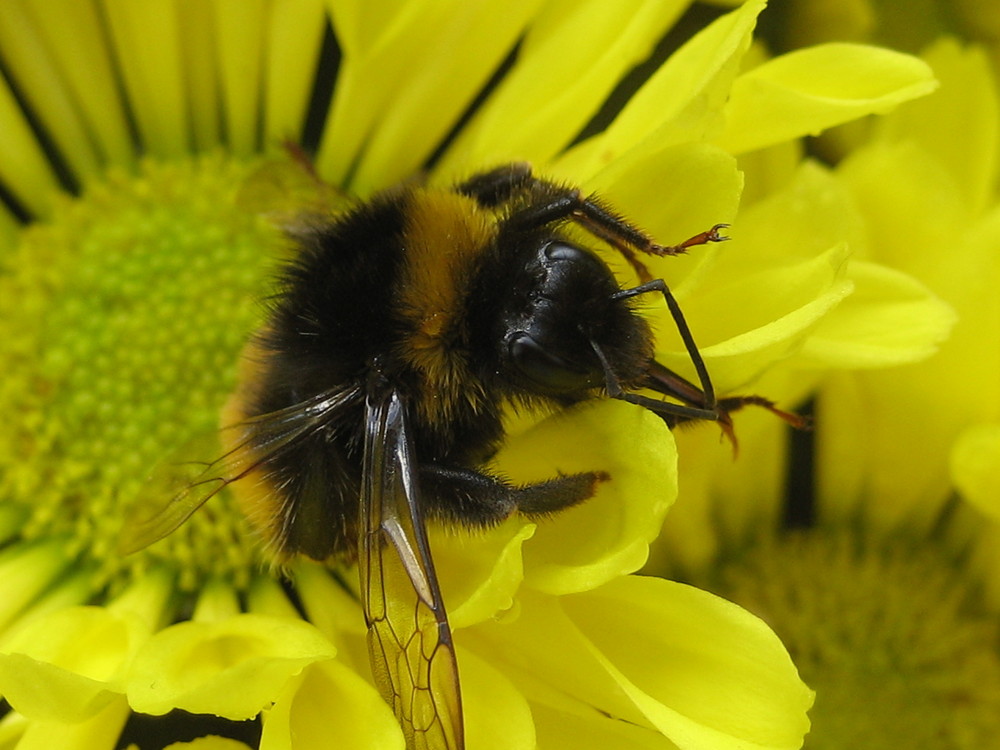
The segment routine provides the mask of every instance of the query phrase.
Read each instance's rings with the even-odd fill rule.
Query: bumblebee
[[[761,405],[794,424],[799,420],[758,395],[719,399],[682,313],[665,282],[650,276],[639,256],[677,255],[694,245],[723,240],[721,224],[676,246],[661,246],[595,196],[534,176],[526,164],[511,164],[476,175],[448,190],[408,184],[386,191],[338,216],[307,222],[293,233],[298,255],[285,268],[266,323],[252,344],[254,360],[232,403],[233,429],[225,431],[229,452],[155,516],[129,529],[124,548],[141,548],[171,532],[221,488],[243,479],[242,504],[280,562],[296,555],[358,563],[373,672],[381,693],[393,708],[411,748],[462,749],[464,738],[458,664],[424,526],[427,519],[470,528],[491,527],[515,513],[541,517],[584,502],[608,476],[598,471],[559,476],[540,483],[515,486],[485,467],[504,439],[502,416],[507,405],[559,409],[592,398],[611,397],[651,410],[672,426],[694,420],[715,420],[732,439],[731,412],[747,404]],[[650,327],[634,308],[635,298],[654,293],[664,298],[698,375],[696,385],[655,361]],[[621,252],[641,277],[640,285],[622,289],[598,254],[568,238],[572,224]]]

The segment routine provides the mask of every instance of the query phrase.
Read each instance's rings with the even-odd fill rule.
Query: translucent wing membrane
[[[420,507],[419,487],[407,429],[405,408],[396,392],[368,399],[362,497],[362,521],[359,545],[359,568],[372,668],[380,691],[393,708],[406,736],[407,747],[413,750],[463,750],[464,734],[457,665],[449,625],[433,566]]]
[[[140,506],[137,512],[127,518],[119,542],[119,553],[128,554],[141,550],[173,532],[207,501],[230,484],[241,479],[265,463],[279,456],[300,440],[329,424],[344,407],[361,397],[357,388],[333,392],[327,392],[288,408],[245,420],[226,429],[238,431],[235,447],[218,459],[204,467],[198,475],[164,505],[157,506],[149,513],[147,507]]]

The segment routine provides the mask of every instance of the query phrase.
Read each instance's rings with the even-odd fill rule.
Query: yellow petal
[[[739,155],[739,166],[744,176],[746,187],[743,193],[743,205],[747,206],[766,197],[779,192],[793,180],[796,170],[804,163],[804,142],[799,140],[785,142],[744,154]]]
[[[198,597],[191,619],[197,622],[210,622],[223,620],[238,615],[241,611],[241,605],[236,590],[226,581],[215,579],[207,582],[199,592]]]
[[[900,103],[928,93],[936,87],[930,67],[917,58],[887,49],[854,44],[832,43],[785,54],[745,73],[736,80],[725,108],[726,129],[714,142],[731,153],[743,153],[805,135],[814,135],[829,127],[872,113],[884,113]]]
[[[359,599],[353,596],[338,579],[330,575],[326,567],[313,561],[303,558],[295,562],[295,579],[309,619],[328,637],[337,632],[346,632],[363,635],[365,631]],[[348,586],[355,586],[355,581],[350,578],[353,571],[348,571],[343,574],[349,581]]]
[[[865,243],[872,259],[914,275],[942,295],[938,280],[950,279],[955,272],[940,260],[941,249],[962,241],[977,217],[964,197],[955,176],[932,154],[912,142],[899,143],[879,141],[866,148],[858,150],[838,167],[837,175],[850,192],[865,222]]]
[[[6,750],[9,748],[15,748],[18,742],[23,736],[28,728],[32,723],[27,718],[12,709],[0,720],[0,746]],[[45,746],[51,748],[52,744]],[[123,699],[122,703],[126,703]]]
[[[660,419],[641,407],[619,402],[598,401],[581,405],[544,421],[506,444],[495,461],[503,473],[516,482],[543,481],[561,474],[594,471],[605,471],[611,478],[599,484],[595,497],[540,522],[534,537],[524,545],[525,583],[540,590],[555,593],[584,590],[639,568],[647,558],[649,542],[656,536],[676,493],[676,457],[671,433]]]
[[[787,182],[767,192],[765,197],[741,208],[736,222],[729,232],[735,242],[748,247],[738,252],[727,252],[723,269],[729,276],[736,277],[767,267],[786,264],[793,259],[815,257],[835,245],[846,243],[855,254],[863,247],[865,239],[863,217],[855,206],[849,189],[828,169],[813,161],[801,161],[796,157],[794,171]]]
[[[631,221],[664,245],[678,244],[718,224],[733,221],[739,202],[743,179],[732,156],[710,145],[686,143],[648,151],[643,147],[637,147],[590,179],[587,184]],[[721,246],[712,244],[693,248],[687,255],[666,258],[640,257],[654,278],[665,278],[676,295],[684,296],[683,287],[691,274],[704,273]],[[604,257],[621,278],[638,282],[629,266],[618,253],[605,253]]]
[[[391,115],[380,114],[373,126],[352,184],[363,194],[375,187],[393,183],[416,172],[459,119],[463,111],[509,53],[539,4],[536,0],[518,0],[484,12],[485,6],[475,3],[449,3],[444,16],[434,24],[434,39],[418,52],[419,65],[408,64],[403,73],[401,82],[387,106]]]
[[[688,0],[628,0],[609,4],[600,0],[564,0],[546,4],[540,16],[533,21],[518,54],[517,63],[459,138],[442,165],[443,172],[467,171],[471,168],[514,160],[528,160],[542,164],[570,142],[593,116],[621,77],[633,66],[646,57],[658,39],[688,4]]]
[[[863,218],[856,208],[849,190],[832,172],[813,162],[797,163],[786,183],[767,193],[766,197],[741,210],[729,233],[735,240],[718,249],[716,262],[699,271],[699,276],[693,279],[689,298],[682,302],[698,344],[708,349],[712,341],[712,314],[693,282],[699,281],[709,289],[734,283],[748,294],[761,293],[738,304],[734,296],[728,307],[714,291],[716,324],[748,322],[745,310],[776,312],[779,317],[787,313],[774,309],[774,304],[792,303],[792,294],[800,305],[813,307],[800,309],[800,315],[785,321],[801,325],[797,332],[786,329],[784,347],[762,350],[765,357],[743,362],[733,361],[737,369],[727,372],[729,365],[712,363],[710,369],[724,391],[747,387],[747,378],[756,379],[754,372],[771,364],[766,357],[781,357],[806,347],[829,320],[837,320],[838,311],[854,297],[850,256],[863,251],[866,236]],[[740,333],[730,326],[728,335],[740,337]],[[778,334],[780,326],[760,331]],[[836,353],[846,361],[850,350]],[[803,389],[787,396],[802,397]],[[773,148],[758,152],[754,156],[777,150]],[[832,265],[823,265],[824,254]],[[740,309],[741,315],[731,314],[732,309]],[[761,393],[761,388],[754,383],[753,389]],[[753,337],[741,343],[753,343]]]
[[[356,570],[347,570],[332,574],[327,566],[307,559],[295,561],[294,570],[294,580],[308,619],[335,646],[338,661],[360,673],[368,673],[370,658],[367,641],[367,631],[358,591],[358,576]]]
[[[178,589],[175,571],[168,566],[147,565],[141,574],[132,579],[128,587],[106,605],[110,611],[137,617],[143,622],[148,632],[152,632],[163,625],[167,618],[174,616],[170,601]]]
[[[958,438],[953,445],[950,458],[951,472],[954,483],[964,498],[994,519],[1000,518],[1000,423],[974,425],[967,428]]]
[[[523,579],[522,544],[535,533],[535,524],[516,518],[496,529],[485,532],[446,531],[441,529],[432,530],[431,545],[443,595],[447,603],[450,623],[453,628],[461,628],[490,618],[512,606],[513,598]]]
[[[48,160],[36,139],[26,119],[5,78],[0,75],[0,122],[4,135],[4,157],[0,161],[0,178],[16,199],[31,211],[40,216],[48,214],[52,206],[52,201],[60,186]]]
[[[183,622],[155,634],[137,654],[129,672],[127,688],[130,703],[136,711],[161,715],[176,707],[194,713],[209,713],[235,720],[250,719],[271,703],[286,681],[309,664],[333,657],[334,647],[314,627],[303,621],[273,618],[260,615],[247,614],[216,622]]]
[[[184,18],[184,32],[180,40],[184,82],[184,90],[190,109],[190,125],[195,149],[206,150],[219,147],[223,141],[220,101],[222,97],[220,76],[215,4],[205,3],[200,0],[176,0],[178,13]]]
[[[660,579],[633,576],[617,579],[601,589],[565,598],[562,606],[590,643],[596,657],[649,721],[676,744],[684,748],[714,750],[755,748],[798,749],[809,726],[806,713],[812,702],[812,693],[800,680],[790,658],[776,635],[760,620],[735,605],[696,588]]]
[[[1000,212],[995,211],[977,220],[954,187],[954,179],[938,161],[914,145],[879,144],[853,156],[841,169],[868,221],[871,249],[879,260],[913,274],[953,307],[959,317],[950,337],[942,343],[938,354],[920,363],[901,366],[887,372],[870,371],[854,384],[843,378],[831,379],[819,406],[826,437],[820,443],[820,498],[824,509],[869,498],[860,507],[863,514],[879,529],[905,523],[909,529],[931,528],[952,488],[947,466],[954,439],[971,424],[991,420],[1000,408],[1000,348],[984,344],[1000,339],[1000,265],[996,251],[1000,237]],[[900,435],[910,435],[918,418],[921,438],[901,441]]]
[[[916,279],[893,269],[876,264],[855,261],[850,264],[848,276],[855,286],[853,294],[824,319],[806,342],[801,353],[804,358],[828,367],[865,368],[891,366],[920,360],[932,355],[950,332],[956,320],[954,311]]]
[[[267,574],[262,574],[255,577],[247,594],[246,610],[253,613],[282,618],[295,618],[300,616],[282,586],[282,581]]]
[[[267,36],[264,78],[264,92],[265,100],[263,134],[265,140],[264,147],[290,139],[297,141],[300,135],[309,104],[326,21],[323,0],[282,0],[271,4],[265,27]]]
[[[489,656],[490,664],[500,670],[534,706],[542,705],[573,716],[593,716],[596,710],[599,714],[649,726],[632,702],[623,694],[598,658],[594,655],[588,641],[559,604],[565,599],[524,589],[519,597],[519,607],[513,616],[484,623],[461,633],[463,646]]]
[[[311,664],[276,693],[274,707],[267,713],[259,750],[299,750],[309,748],[369,748],[373,750],[404,750],[403,735],[390,709],[372,685],[334,659]]]
[[[738,443],[736,455],[716,425],[706,424],[676,431],[680,475],[683,479],[681,500],[671,510],[661,535],[654,544],[645,572],[658,574],[667,570],[703,571],[717,562],[718,556],[729,540],[743,537],[748,529],[780,524],[786,478],[787,426],[771,413],[749,407],[734,415],[734,428]],[[751,390],[776,400],[781,408],[793,408],[797,402],[787,395],[787,391],[774,385],[773,370],[752,385]],[[793,373],[797,381],[808,380],[799,370]]]
[[[0,48],[4,49],[4,63],[39,117],[45,122],[47,134],[52,138],[78,180],[93,175],[98,169],[98,158],[72,94],[56,63],[52,58],[40,32],[26,7],[14,0],[5,4],[3,16],[0,20]]]
[[[15,709],[28,717],[42,721],[79,722],[96,715],[124,692],[123,672],[131,655],[148,637],[148,629],[137,616],[98,607],[73,607],[36,618],[31,625],[5,641],[0,652],[0,691]]]
[[[22,654],[1,654],[0,659],[0,685],[8,702],[17,710],[30,718],[51,722],[76,723],[90,718],[103,710],[122,694],[113,690],[108,690],[103,682],[97,681],[63,670],[48,663],[36,661]]]
[[[915,141],[920,147],[940,161],[951,174],[963,200],[973,212],[982,211],[995,197],[994,191],[998,165],[998,103],[996,85],[987,57],[980,48],[963,49],[954,39],[944,39],[933,45],[923,57],[942,84],[933,96],[909,103],[878,122],[878,137],[889,142]]]
[[[135,3],[128,0],[109,0],[102,5],[129,102],[129,109],[134,115],[143,151],[161,157],[176,157],[188,151],[188,107],[185,99],[180,34],[180,19],[174,4],[165,2]]]
[[[65,553],[65,543],[61,538],[44,543],[11,545],[0,553],[0,580],[5,581],[4,596],[0,602],[0,628],[6,628],[10,623],[21,615],[23,610],[48,588],[71,564]]]
[[[924,411],[929,399],[940,399],[941,381],[925,381],[917,372],[942,357],[938,355],[925,363],[865,373],[863,380],[843,374],[827,377],[815,420],[822,426],[823,439],[818,442],[818,506],[824,518],[851,520],[862,518],[875,529],[885,532],[904,526],[912,533],[934,527],[951,488],[946,465],[956,422],[965,421],[963,404]],[[913,434],[915,418],[919,418],[919,440],[899,438]]]
[[[720,393],[731,392],[745,386],[775,362],[795,352],[821,319],[839,304],[852,290],[851,282],[843,278],[847,251],[844,246],[835,246],[815,257],[782,267],[768,268],[738,276],[722,273],[721,264],[716,268],[718,279],[706,278],[706,286],[682,303],[686,318],[715,384]],[[657,359],[670,368],[683,373],[692,372],[689,355],[681,348],[672,319],[664,312],[658,309],[656,319],[658,323]],[[735,240],[726,249],[726,253],[739,252]],[[722,315],[717,311],[740,310],[740,315]]]
[[[594,711],[582,714],[558,710],[544,705],[535,704],[532,708],[539,741],[538,746],[551,750],[605,750],[610,747],[619,750],[671,750],[676,747],[655,730],[651,728],[620,720],[613,716],[604,716]]]
[[[672,55],[629,101],[611,125],[601,134],[581,144],[561,159],[561,170],[583,179],[618,159],[630,149],[647,140],[661,147],[685,142],[702,141],[719,129],[721,108],[729,94],[733,79],[737,74],[740,62],[749,45],[756,18],[765,5],[761,0],[751,0],[704,29]]]
[[[42,617],[59,610],[86,604],[93,597],[93,571],[86,567],[69,575],[65,575],[47,589],[44,595],[38,598],[27,608],[22,611],[21,616],[12,622],[4,634],[4,640],[14,638],[16,633],[22,629],[31,627],[36,618]]]
[[[87,135],[95,142],[98,158],[120,165],[130,165],[134,160],[131,135],[112,59],[112,52],[107,43],[99,11],[93,4],[72,2],[64,0],[34,0],[21,4],[31,17],[34,28],[44,41],[45,56],[50,58],[61,80],[57,85],[69,97],[71,105],[79,111],[79,116]],[[49,86],[43,94],[33,85],[23,87],[28,96],[50,96],[54,93]],[[43,114],[46,128],[61,128],[65,125]],[[77,164],[75,153],[63,149],[62,156]]]
[[[424,3],[416,2],[402,4],[395,0],[340,0],[336,3],[328,3],[330,12],[334,16],[338,43],[347,55],[363,55],[369,50],[391,43],[399,33],[415,23],[409,16],[418,15],[425,10]]]
[[[359,171],[352,188],[362,195],[412,174],[424,161],[512,47],[539,0],[522,0],[484,11],[484,5],[453,0],[425,0],[413,3],[327,2],[334,21],[334,29],[343,52],[333,100],[316,163],[322,175],[338,184],[344,184],[352,170]]]
[[[221,86],[221,104],[226,132],[227,147],[238,155],[247,156],[257,148],[258,115],[261,109],[262,82],[264,59],[265,24],[270,22],[264,2],[257,0],[219,0],[213,4],[215,24],[224,32],[217,35],[216,40]]]
[[[101,711],[85,720],[74,723],[39,721],[30,721],[16,745],[17,750],[91,750],[95,748],[115,748],[130,713],[128,705],[123,696],[119,696]],[[3,745],[5,749],[12,746]]]
[[[458,656],[460,667],[467,741],[469,747],[485,750],[533,750],[536,746],[532,713],[524,697],[501,672],[491,666],[492,654],[484,654],[484,658],[466,649],[460,649]]]

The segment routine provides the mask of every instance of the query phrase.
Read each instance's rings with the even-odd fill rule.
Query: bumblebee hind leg
[[[432,517],[450,523],[478,528],[486,528],[497,525],[516,511],[531,517],[545,516],[581,503],[593,495],[599,482],[606,481],[610,478],[605,472],[586,472],[562,476],[541,482],[517,486],[492,475],[470,469],[433,466],[421,467],[420,477],[425,506]]]

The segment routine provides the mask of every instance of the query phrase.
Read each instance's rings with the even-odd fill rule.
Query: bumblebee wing
[[[138,506],[135,512],[127,517],[118,542],[119,553],[126,555],[141,550],[173,532],[207,501],[231,483],[239,480],[292,447],[300,440],[333,421],[342,408],[360,396],[357,390],[350,389],[324,393],[287,408],[248,419],[227,428],[238,431],[234,447],[218,459],[206,466],[165,504],[150,509],[146,506]]]
[[[458,672],[452,637],[429,549],[421,510],[417,467],[414,463],[405,407],[398,394],[392,393],[379,397],[370,397],[367,405],[359,557],[361,591],[367,624],[370,658],[377,685],[402,725],[409,750],[462,750],[465,744]]]

